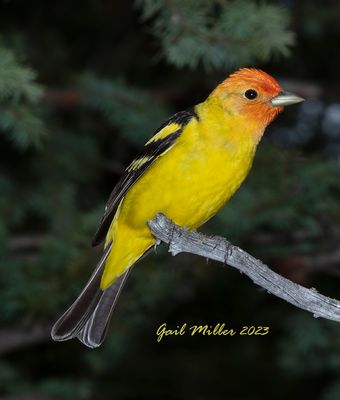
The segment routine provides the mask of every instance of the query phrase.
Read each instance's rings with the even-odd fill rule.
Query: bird
[[[139,155],[128,166],[109,197],[92,244],[96,246],[104,242],[103,253],[89,280],[78,297],[54,325],[51,332],[52,340],[63,341],[76,338],[91,349],[101,345],[107,333],[112,313],[122,289],[133,266],[143,257],[151,252],[157,242],[146,223],[162,212],[175,223],[190,230],[198,228],[215,215],[237,190],[250,171],[257,147],[266,128],[286,106],[305,101],[301,96],[283,91],[277,80],[262,70],[251,68],[242,68],[232,73],[213,90],[206,100],[184,111],[177,112],[155,131],[152,137],[147,141]]]

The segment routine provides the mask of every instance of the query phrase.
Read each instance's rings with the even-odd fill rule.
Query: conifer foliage
[[[290,47],[294,42],[294,35],[288,28],[289,18],[286,10],[276,5],[243,0],[228,1],[224,0],[220,1],[192,0],[183,1],[179,0],[139,0],[139,5],[142,10],[143,21],[151,21],[154,35],[160,40],[162,51],[168,62],[178,67],[188,66],[194,69],[200,62],[207,68],[220,68],[252,63],[256,61],[268,61],[273,55],[288,55]]]
[[[20,63],[11,50],[2,45],[0,40],[0,127],[2,132],[7,134],[10,139],[13,140],[18,147],[25,148],[31,144],[37,145],[45,134],[46,130],[43,119],[40,114],[38,104],[41,99],[42,93],[42,87],[35,81],[36,73],[30,68]]]
[[[262,399],[264,394],[276,399],[295,398],[302,375],[309,382],[302,397],[313,400],[323,386],[323,400],[338,399],[339,329],[292,317],[297,311],[276,302],[227,269],[223,270],[192,257],[171,257],[162,248],[135,268],[118,305],[107,340],[102,348],[91,352],[76,343],[52,343],[49,334],[51,325],[82,288],[102,250],[89,247],[106,200],[121,173],[155,129],[171,114],[201,101],[217,83],[233,70],[242,66],[261,67],[278,77],[283,71],[295,79],[302,76],[311,68],[290,24],[293,15],[308,48],[321,52],[326,48],[313,43],[333,19],[318,20],[318,4],[312,16],[311,2],[224,0],[163,0],[55,2],[0,1],[0,355],[0,399],[66,400],[70,399],[209,398]],[[270,264],[293,255],[290,265],[334,249],[338,241],[340,220],[338,164],[326,161],[320,150],[320,120],[312,126],[317,133],[296,150],[262,146],[249,180],[231,202],[204,230],[227,237]],[[161,344],[156,344],[155,329],[165,321],[174,328],[183,322],[214,323],[225,320],[235,327],[244,324],[270,325],[273,333],[262,340],[236,337],[234,341],[221,338],[166,338]],[[290,120],[284,129],[300,131],[300,125]],[[303,283],[308,284],[312,275],[301,269]],[[334,33],[334,42],[328,39],[331,47],[337,48],[340,37]],[[339,298],[339,292],[326,280],[325,285]],[[309,340],[300,337],[305,328],[310,332]],[[327,373],[321,379],[309,379],[322,371]],[[305,365],[306,350],[313,352]]]

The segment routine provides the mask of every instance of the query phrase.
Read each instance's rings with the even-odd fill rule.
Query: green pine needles
[[[275,5],[244,0],[226,1],[186,0],[140,0],[136,2],[141,9],[143,21],[152,21],[153,33],[161,43],[162,53],[169,63],[178,67],[187,66],[194,69],[200,62],[207,68],[215,68],[232,67],[267,61],[273,56],[279,55],[288,56],[290,47],[294,44],[294,33],[288,29],[289,20],[287,11]]]
[[[45,127],[39,111],[39,104],[42,94],[42,88],[39,84],[35,82],[36,74],[31,69],[20,64],[12,51],[9,49],[0,45],[0,130],[8,136],[19,148],[25,148],[31,144],[38,145],[45,133]]]

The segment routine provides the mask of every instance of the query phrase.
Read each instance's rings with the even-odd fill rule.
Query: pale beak
[[[281,92],[280,94],[274,97],[270,100],[271,105],[274,106],[286,106],[298,103],[305,101],[305,99],[292,93],[288,92]]]

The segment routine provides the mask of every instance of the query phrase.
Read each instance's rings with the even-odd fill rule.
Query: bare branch
[[[25,347],[50,340],[50,323],[45,325],[40,325],[32,326],[26,329],[22,327],[12,328],[8,328],[0,329],[0,355],[6,354],[21,348]]]
[[[43,245],[46,241],[46,236],[42,235],[37,235],[31,234],[27,233],[29,234],[15,236],[9,240],[8,246],[10,250],[17,251],[25,250],[30,249],[38,249],[43,246]]]
[[[224,238],[216,236],[210,237],[194,231],[189,232],[185,227],[180,227],[176,225],[163,214],[157,214],[154,220],[147,222],[150,228],[155,237],[159,240],[169,244],[169,251],[174,255],[185,252],[194,254],[230,265],[250,277],[254,283],[262,287],[271,293],[302,309],[312,312],[314,317],[322,317],[331,320],[340,321],[340,302],[325,296],[319,293],[313,288],[309,289],[293,282],[279,275],[259,260],[256,259],[238,247],[233,245]]]
[[[0,397],[0,400],[52,400],[56,398],[47,394],[41,393],[34,393],[33,391],[33,393],[9,395],[5,395]]]

